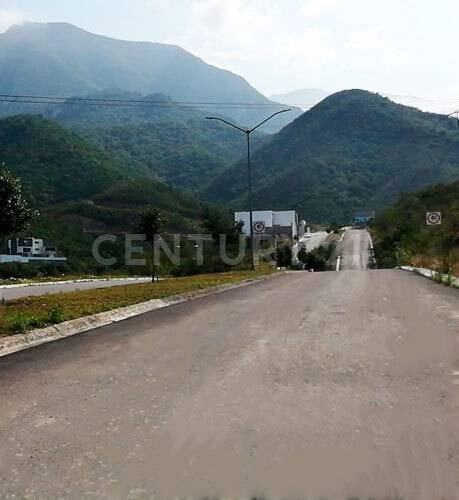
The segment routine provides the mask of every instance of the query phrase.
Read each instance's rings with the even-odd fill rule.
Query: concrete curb
[[[435,280],[437,276],[440,276],[443,284],[447,284],[444,279],[447,276],[431,269],[408,266],[400,266],[400,269],[406,271],[413,272],[429,279]],[[459,288],[459,278],[452,276],[451,287],[454,288]]]
[[[160,299],[154,299],[136,304],[72,320],[55,325],[21,334],[0,338],[0,358],[24,350],[46,343],[55,341],[81,333],[122,321],[149,312],[185,302],[261,282],[279,276],[285,273],[275,273],[255,279],[249,279],[236,283],[226,284]]]
[[[151,281],[151,278],[147,277],[136,278],[132,277],[126,278],[89,278],[83,279],[69,280],[46,282],[36,282],[24,283],[5,285],[0,285],[0,290],[4,289],[6,290],[11,289],[32,287],[45,286],[62,285],[80,283],[86,283],[118,281],[122,280],[128,282],[147,282]]]

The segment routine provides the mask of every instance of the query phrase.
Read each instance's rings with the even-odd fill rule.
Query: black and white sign
[[[253,224],[253,229],[255,233],[263,233],[265,230],[265,223],[262,221],[258,221]]]
[[[442,219],[441,212],[435,211],[437,212],[427,212],[426,215],[426,224],[429,225],[441,225]]]

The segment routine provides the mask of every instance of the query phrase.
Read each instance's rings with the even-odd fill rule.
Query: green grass
[[[271,273],[272,269],[267,267],[257,271],[239,271],[224,273],[208,274],[172,279],[166,279],[157,283],[135,284],[108,288],[22,298],[8,302],[4,307],[0,307],[0,337],[21,333],[37,328],[110,310],[143,302],[149,300],[211,288],[219,285],[235,283],[250,279],[255,279]]]

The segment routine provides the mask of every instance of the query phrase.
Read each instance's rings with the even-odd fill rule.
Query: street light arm
[[[449,115],[448,114],[448,118],[454,117],[455,116],[457,120],[457,124],[459,128],[459,111],[455,111]]]
[[[237,129],[242,132],[246,133],[249,131],[247,130],[242,128],[224,119],[217,117],[206,117],[206,119],[211,120],[221,121],[221,122],[225,123],[230,126]]]
[[[271,119],[275,116],[279,114],[291,111],[291,109],[284,109],[273,114],[264,120],[254,127],[248,131],[250,133],[254,131],[265,123]]]

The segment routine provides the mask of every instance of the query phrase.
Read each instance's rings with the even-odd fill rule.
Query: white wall
[[[253,225],[257,222],[263,222],[265,225],[265,227],[273,227],[273,211],[252,211]],[[243,234],[250,235],[250,214],[247,210],[246,212],[235,212],[235,222],[244,221]]]
[[[293,226],[293,236],[297,236],[298,232],[297,215],[295,211],[278,211],[274,213],[274,225],[287,226]]]
[[[260,221],[264,223],[266,228],[271,228],[275,225],[291,227],[293,224],[293,236],[298,235],[298,229],[297,216],[296,212],[292,210],[293,211],[253,211],[253,224]],[[242,221],[244,222],[243,232],[246,236],[250,234],[250,215],[248,211],[243,212],[235,212],[235,222]]]

